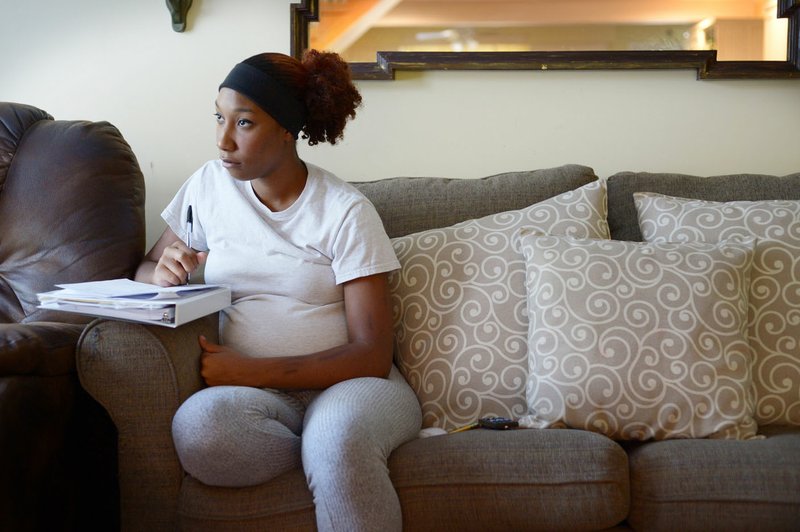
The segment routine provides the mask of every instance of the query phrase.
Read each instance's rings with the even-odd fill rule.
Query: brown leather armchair
[[[28,105],[0,102],[0,531],[116,529],[118,521],[118,493],[116,485],[116,431],[104,410],[80,387],[75,370],[75,348],[83,328],[92,318],[37,308],[37,293],[54,289],[55,284],[132,276],[145,250],[144,181],[137,160],[119,131],[107,122],[69,121],[55,120],[46,112]]]

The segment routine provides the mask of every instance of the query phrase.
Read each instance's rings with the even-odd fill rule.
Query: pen
[[[187,242],[186,240],[187,247],[191,249],[192,245],[193,220],[192,206],[190,204],[188,207],[186,221],[188,229],[187,230]],[[187,280],[186,284],[189,284],[191,273],[187,271]]]
[[[449,431],[450,434],[455,433],[471,430],[480,426],[479,422],[475,422],[467,425],[461,426],[456,428]]]

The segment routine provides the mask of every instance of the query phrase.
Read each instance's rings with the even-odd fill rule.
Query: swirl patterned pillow
[[[524,388],[527,371],[526,337],[528,324],[525,305],[524,262],[511,243],[514,235],[522,226],[531,226],[543,231],[589,238],[609,238],[606,216],[606,181],[597,181],[520,210],[504,212],[465,222],[446,228],[425,231],[391,240],[402,268],[389,276],[396,341],[396,363],[417,395],[423,411],[423,426],[449,429],[491,415],[517,418],[525,412]]]
[[[800,425],[800,201],[781,200],[769,201],[736,201],[724,203],[678,198],[652,193],[635,193],[634,197],[642,233],[646,241],[716,241],[740,236],[757,238],[749,299],[749,341],[755,352],[753,375],[755,399],[754,417],[759,424]]]
[[[749,273],[753,255],[753,242],[654,244],[605,240],[580,240],[523,231],[517,240],[526,261],[526,282],[528,297],[530,366],[526,394],[529,410],[519,423],[530,428],[569,427],[599,432],[617,440],[638,440],[705,437],[743,439],[755,437],[757,428],[748,399],[752,353],[746,338]]]

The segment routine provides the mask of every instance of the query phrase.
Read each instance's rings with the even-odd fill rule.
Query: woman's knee
[[[221,387],[204,389],[189,397],[178,409],[173,419],[172,428],[174,442],[179,453],[184,449],[202,452],[203,449],[213,448],[217,439],[224,436],[227,424],[231,421],[236,409],[232,401],[234,393]]]
[[[173,439],[178,456],[185,470],[200,481],[213,485],[237,486],[258,484],[300,464],[300,440],[298,435],[276,418],[285,420],[299,432],[301,414],[281,404],[279,400],[269,397],[269,392],[253,388],[231,387],[212,387],[201,391],[189,398],[178,410],[173,420]]]
[[[418,402],[405,381],[369,378],[342,382],[328,389],[313,401],[306,414],[303,441],[304,452],[315,453],[314,449],[325,449],[325,453],[343,456],[369,452],[387,457],[390,452],[399,445],[417,435],[421,421]]]

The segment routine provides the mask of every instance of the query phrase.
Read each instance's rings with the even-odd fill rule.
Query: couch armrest
[[[173,329],[158,326],[97,319],[86,327],[78,343],[77,358],[78,375],[83,386],[108,412],[118,431],[118,440],[121,522],[123,530],[177,530],[177,499],[184,474],[173,445],[171,430],[172,419],[179,405],[204,385],[199,372],[199,357],[201,353],[197,338],[202,334],[214,342],[218,341],[218,316],[214,314]]]

